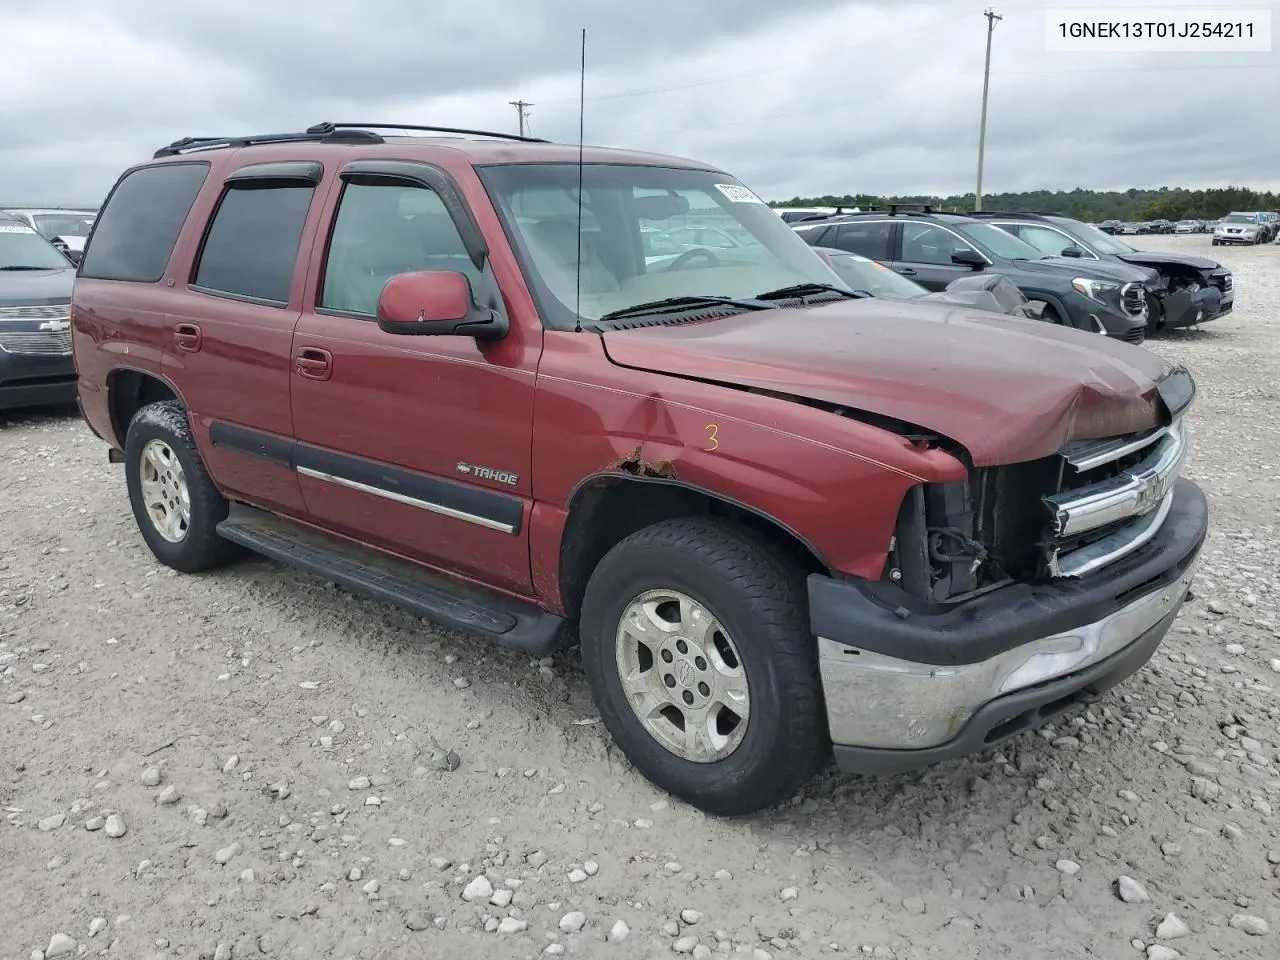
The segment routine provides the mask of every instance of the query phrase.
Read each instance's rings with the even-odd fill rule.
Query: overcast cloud
[[[0,0],[0,201],[98,203],[120,171],[176,137],[298,129],[322,120],[434,123],[515,131],[517,97],[531,102],[530,129],[537,136],[576,142],[579,30],[587,27],[586,140],[689,156],[721,165],[770,199],[831,193],[952,193],[973,189],[986,23],[981,0],[628,0],[476,0],[460,5],[407,0],[64,0],[58,3]],[[995,31],[985,190],[1237,185],[1280,188],[1280,125],[1274,122],[1280,65],[1278,54],[1072,54],[1045,52],[1045,8],[1104,6],[1097,0],[1027,0],[993,7],[1005,17]],[[1175,6],[1147,0],[1112,0],[1111,7]],[[1269,6],[1244,0],[1230,6]]]

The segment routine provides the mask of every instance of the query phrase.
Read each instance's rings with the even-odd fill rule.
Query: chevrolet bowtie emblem
[[[70,326],[70,321],[65,319],[52,320],[41,323],[38,329],[42,331],[60,332],[69,330]]]

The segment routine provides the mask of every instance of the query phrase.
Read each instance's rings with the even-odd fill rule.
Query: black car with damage
[[[70,305],[75,269],[67,257],[25,222],[0,213],[0,410],[48,404],[72,404],[77,398],[77,377],[72,355],[70,331]]]
[[[1148,334],[1161,329],[1187,327],[1223,316],[1233,310],[1235,293],[1232,272],[1214,260],[1193,254],[1138,250],[1121,240],[1078,220],[1055,215],[983,212],[974,215],[1007,231],[1043,252],[1095,262],[1121,262],[1150,272],[1145,282],[1148,305]]]
[[[1078,258],[1050,257],[1007,232],[979,219],[965,214],[936,213],[928,206],[891,205],[889,211],[848,214],[790,225],[810,246],[842,249],[879,261],[931,291],[941,291],[958,278],[983,273],[1008,277],[1028,299],[1044,302],[1043,320],[1094,332],[1101,328],[1111,337],[1139,344],[1145,339],[1148,307],[1144,292],[1145,270],[1120,262],[1085,261]]]

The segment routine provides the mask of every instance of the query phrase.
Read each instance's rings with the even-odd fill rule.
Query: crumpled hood
[[[1137,252],[1118,255],[1119,259],[1137,266],[1146,266],[1157,269],[1161,266],[1185,266],[1196,270],[1212,272],[1223,269],[1222,265],[1208,258],[1195,255],[1145,251],[1135,251]]]
[[[1062,274],[1069,273],[1072,278],[1081,277],[1094,279],[1101,278],[1123,283],[1144,281],[1150,277],[1150,270],[1140,266],[1112,261],[1062,257],[1048,257],[1040,260],[1019,261],[1018,266],[1029,271]]]
[[[1148,350],[1098,335],[1034,321],[917,302],[867,298],[804,308],[779,308],[684,324],[605,332],[602,336],[609,359],[619,365],[669,375],[781,393],[900,420],[942,435],[965,446],[978,467],[1026,461],[1050,455],[1069,440],[1115,436],[1150,429],[1164,420],[1156,384],[1175,368]]]

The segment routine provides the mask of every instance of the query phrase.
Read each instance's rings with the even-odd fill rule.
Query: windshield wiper
[[[748,310],[776,309],[776,304],[766,302],[764,298],[742,299],[719,296],[701,295],[689,295],[662,299],[638,304],[602,315],[598,320],[607,321],[632,317],[682,311],[704,306],[726,305]]]
[[[7,271],[33,271],[40,270],[59,269],[58,267],[54,267],[33,265],[2,265],[0,270]]]
[[[836,293],[848,298],[864,298],[870,295],[860,291],[851,291],[832,285],[813,282],[805,282],[765,292],[757,295],[757,299],[766,301],[771,300],[788,299],[826,293]]]

